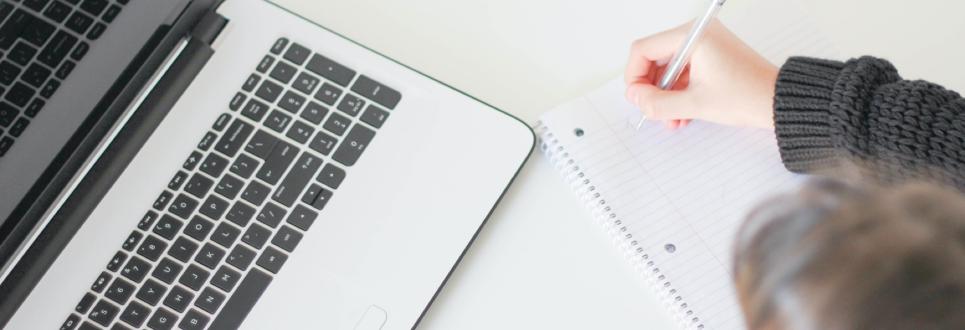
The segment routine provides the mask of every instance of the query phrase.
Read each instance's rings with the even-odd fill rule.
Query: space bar
[[[235,293],[230,297],[224,307],[212,323],[210,329],[237,329],[242,323],[271,281],[272,277],[256,268],[252,268],[236,289]]]

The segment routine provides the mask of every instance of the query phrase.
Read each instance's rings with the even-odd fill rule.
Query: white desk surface
[[[653,32],[635,18],[635,13],[661,9],[645,7],[645,1],[617,0],[589,1],[563,0],[419,0],[397,1],[373,0],[274,0],[279,3],[353,39],[532,123],[545,110],[585,93],[621,72],[630,41]],[[421,329],[667,329],[674,325],[654,296],[633,274],[547,162],[538,154],[533,156],[421,324]],[[958,16],[965,11],[965,2],[944,0],[903,1],[899,0],[808,0],[803,4],[832,41],[848,56],[873,55],[891,59],[906,77],[926,79],[965,92],[965,46],[961,43],[965,22]],[[730,0],[721,17],[741,14],[769,15],[774,13],[754,13],[754,2],[767,0]],[[694,12],[672,13],[659,25],[669,27],[689,19],[705,1],[693,1]]]

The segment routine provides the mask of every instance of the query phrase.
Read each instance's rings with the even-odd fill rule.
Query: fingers
[[[649,120],[672,120],[700,118],[698,105],[695,96],[690,90],[676,91],[666,91],[649,84],[636,83],[628,87],[627,93],[627,97],[629,101],[637,106]]]
[[[690,23],[644,38],[636,40],[631,46],[630,57],[624,73],[625,83],[630,84],[641,82],[653,83],[655,79],[655,63],[670,61],[669,60],[686,37],[687,30],[689,29]]]

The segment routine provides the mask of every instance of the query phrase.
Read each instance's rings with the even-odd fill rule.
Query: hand
[[[663,120],[671,129],[685,126],[693,119],[704,120],[726,125],[765,128],[773,128],[773,101],[778,69],[745,44],[716,19],[706,30],[678,82],[668,91],[661,90],[656,86],[667,64],[684,41],[692,26],[688,24],[638,40],[633,43],[625,75],[627,86],[626,98],[644,113],[648,120]]]

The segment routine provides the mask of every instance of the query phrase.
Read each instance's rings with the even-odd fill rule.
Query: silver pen
[[[704,14],[696,21],[685,42],[675,54],[659,82],[658,87],[663,90],[669,90],[677,81],[688,63],[691,56],[696,47],[697,42],[700,40],[709,24],[717,15],[726,0],[713,0],[710,6]],[[644,114],[635,128],[639,130],[647,119]]]

